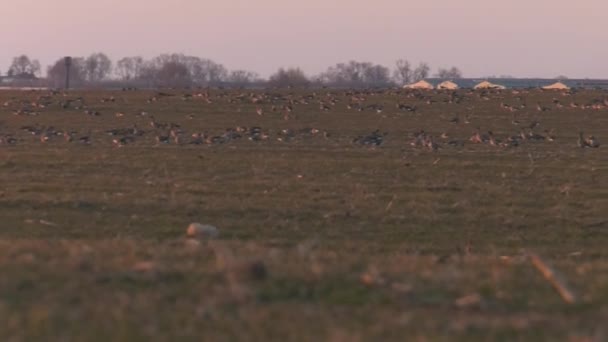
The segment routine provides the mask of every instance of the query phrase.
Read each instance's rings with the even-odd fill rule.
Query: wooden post
[[[72,58],[68,56],[64,58],[65,65],[66,71],[65,89],[68,90],[70,85],[69,83],[70,79],[70,70],[72,63]]]

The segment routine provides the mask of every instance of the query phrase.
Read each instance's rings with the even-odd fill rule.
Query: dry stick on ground
[[[528,257],[529,257],[533,265],[539,270],[546,280],[550,282],[553,287],[558,291],[564,301],[568,303],[576,303],[577,299],[574,293],[568,287],[566,283],[556,272],[553,268],[552,268],[537,255],[533,253],[528,253]]]
[[[392,199],[390,201],[385,208],[385,213],[386,213],[392,208],[395,198],[396,200],[396,195],[393,195]]]

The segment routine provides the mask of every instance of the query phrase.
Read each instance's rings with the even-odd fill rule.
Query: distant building
[[[542,89],[549,90],[565,90],[570,89],[568,86],[560,81],[557,82],[550,85],[544,86],[543,85]]]
[[[41,89],[46,88],[46,80],[42,79],[30,74],[19,74],[21,75],[0,76],[0,86],[3,89]]]
[[[459,86],[455,83],[451,81],[447,80],[449,81],[440,82],[442,83],[438,84],[436,88],[438,89],[442,89],[455,90],[459,88]]]
[[[14,80],[14,78],[6,76],[0,76],[0,84],[9,84],[13,82]]]
[[[412,84],[406,85],[405,84],[404,88],[411,89],[425,89],[429,90],[434,89],[434,86],[430,83],[424,80],[421,80],[417,82]]]
[[[502,85],[494,84],[488,81],[483,81],[472,87],[475,89],[497,89],[501,90],[506,89],[506,87]]]

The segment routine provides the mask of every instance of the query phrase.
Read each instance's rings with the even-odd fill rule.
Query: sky
[[[458,66],[466,77],[482,77],[492,75],[511,75],[517,77],[553,77],[565,75],[571,78],[608,78],[608,1],[604,0],[514,0],[504,1],[480,0],[213,0],[1,0],[0,5],[0,73],[5,74],[14,56],[24,54],[39,60],[44,68],[64,55],[86,56],[94,52],[104,52],[115,61],[122,57],[140,55],[147,58],[163,53],[182,53],[211,59],[231,69],[249,69],[265,77],[280,67],[299,67],[310,75],[318,74],[336,63],[354,60],[378,63],[392,68],[397,59],[404,58],[415,64],[425,61],[433,68]]]

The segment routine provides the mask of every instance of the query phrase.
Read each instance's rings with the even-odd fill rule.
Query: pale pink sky
[[[552,77],[562,74],[572,77],[608,78],[608,0],[415,0],[118,0],[1,0],[0,71],[4,75],[13,56],[24,53],[40,60],[44,67],[63,55],[83,56],[98,51],[105,52],[114,60],[124,56],[139,55],[148,57],[167,52],[179,52],[212,59],[232,69],[243,68],[256,71],[265,76],[280,67],[299,66],[309,74],[315,74],[336,63],[353,59],[383,64],[392,67],[396,59],[404,57],[416,64],[420,61],[427,61],[433,69],[455,65],[461,68],[467,77],[507,74],[522,77]]]

